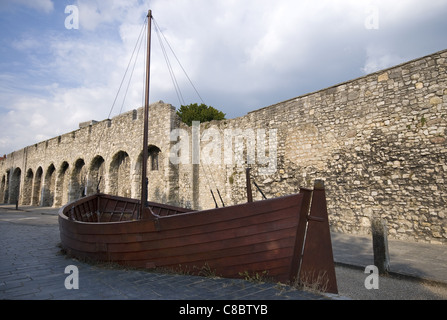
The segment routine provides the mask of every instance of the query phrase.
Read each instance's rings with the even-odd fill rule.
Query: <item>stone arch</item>
[[[130,158],[128,154],[123,151],[118,151],[113,157],[110,165],[109,174],[109,186],[110,194],[126,197],[131,197],[131,185],[130,162]]]
[[[61,165],[57,174],[56,190],[55,195],[55,206],[58,207],[64,205],[68,203],[69,175],[69,166],[68,162],[64,161]]]
[[[85,196],[86,194],[86,174],[85,163],[83,159],[76,160],[71,176],[70,181],[69,201],[73,201]]]
[[[96,156],[92,161],[90,165],[89,172],[89,179],[87,189],[87,194],[89,195],[97,193],[97,191],[101,192],[105,191],[105,161],[102,156]]]
[[[154,145],[149,145],[148,148],[147,173],[148,183],[148,200],[152,201],[165,203],[167,200],[167,196],[165,192],[164,169],[163,154],[160,149],[160,148]],[[138,157],[135,169],[135,176],[136,190],[139,196],[141,194],[141,190],[142,160],[143,156],[142,151]]]
[[[55,172],[55,168],[54,164],[51,164],[48,168],[45,175],[43,192],[42,199],[42,206],[47,206],[52,207],[54,203],[55,185],[56,176]]]
[[[17,168],[14,169],[11,179],[10,195],[9,196],[10,200],[9,201],[10,204],[15,204],[18,200],[19,202],[20,194],[20,187],[21,173],[21,169],[17,167]]]
[[[3,175],[0,183],[0,202],[3,203],[5,202],[5,193],[6,179],[6,175]]]
[[[42,168],[39,166],[34,177],[33,185],[32,190],[32,198],[31,205],[40,205],[41,195],[41,188],[43,172]]]
[[[32,201],[32,196],[33,184],[34,174],[32,169],[31,168],[27,170],[24,180],[24,184],[22,188],[22,205],[30,205]]]

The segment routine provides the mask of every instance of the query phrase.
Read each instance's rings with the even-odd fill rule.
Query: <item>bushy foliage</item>
[[[226,115],[222,112],[210,106],[203,104],[199,105],[196,103],[185,106],[183,104],[177,112],[177,113],[183,122],[190,126],[191,126],[193,121],[207,122],[213,120],[224,120]]]

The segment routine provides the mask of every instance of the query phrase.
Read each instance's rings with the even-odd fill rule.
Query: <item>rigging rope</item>
[[[113,110],[119,94],[125,79],[130,66],[137,47],[141,47],[142,40],[140,39],[145,39],[145,37],[141,36],[144,34],[144,30],[146,30],[147,22],[147,17],[146,17],[142,25],[142,27],[138,38],[136,42],[135,46],[128,64],[124,75],[121,81],[119,88],[112,105],[109,112],[108,119],[110,119]],[[98,142],[96,145],[96,151],[97,153],[100,147],[101,143],[101,142],[105,134],[105,131],[101,131],[101,133],[99,136]],[[102,176],[98,177],[97,175],[96,179],[98,179],[97,185],[96,188],[97,192],[99,192],[99,188],[102,178]],[[137,58],[136,57],[132,71],[131,78],[134,70]],[[126,91],[126,97],[129,86],[128,84]],[[99,165],[98,169],[99,171],[100,166],[105,162],[103,162]],[[125,98],[124,96],[123,104],[124,106],[124,102]],[[121,108],[120,112],[121,114],[122,106]],[[130,79],[129,79],[129,85],[130,83]]]
[[[160,34],[162,35],[164,40],[168,46],[176,60],[179,65],[183,71],[186,77],[198,96],[201,101],[201,102],[205,104],[204,101],[196,88],[191,80],[183,66],[177,57],[177,56],[171,46],[163,33],[159,27],[155,19],[153,19],[155,25],[157,30],[159,30]]]
[[[153,19],[156,33],[158,38],[161,49],[167,65],[170,76],[172,81],[180,104],[185,104],[185,102],[179,86],[173,69],[164,45],[160,35],[161,31],[157,23],[156,25],[155,19]]]
[[[140,51],[141,46],[144,41],[140,41],[140,37],[137,41],[137,43],[140,42],[139,45],[138,52],[137,50],[137,55],[135,59],[131,73],[129,79],[126,90],[124,95],[122,104],[120,110],[119,114],[121,114],[122,110],[124,106],[125,100],[127,96],[128,90],[131,83],[131,80],[133,75]],[[145,23],[143,30],[143,31],[146,30],[146,25]],[[133,55],[133,53],[131,58],[132,60]],[[134,51],[135,53],[135,50]]]
[[[180,88],[174,74],[174,72],[164,45],[163,44],[163,39],[164,41],[179,65],[198,97],[203,104],[205,103],[202,97],[183,66],[165,36],[158,24],[156,20],[153,17],[154,24],[160,44],[162,48],[163,54],[165,58],[176,92],[181,105],[185,105],[185,102],[181,93]],[[218,205],[215,196],[213,192],[213,188],[217,190],[217,193],[223,206],[225,207],[225,204],[220,193],[219,189],[216,184],[216,180],[214,177],[213,171],[209,168],[209,164],[203,165],[199,158],[199,165],[203,172],[208,185],[210,189],[211,194],[217,209]],[[210,183],[209,176],[211,176],[212,183]]]
[[[136,50],[138,46],[138,44],[141,40],[144,29],[145,30],[147,22],[147,19],[145,19],[138,38],[133,51],[130,59],[123,77],[120,84],[118,91],[116,95],[110,111],[108,117],[109,120],[117,99],[120,92],[125,79],[130,66],[134,55]],[[140,46],[141,48],[141,44],[140,42]],[[129,81],[130,83],[130,78]],[[124,105],[124,100],[123,103]]]
[[[153,18],[155,29],[166,61],[177,96],[181,105],[185,105],[185,102],[176,78],[165,47],[163,42],[164,41],[179,65],[198,97],[203,104],[205,103],[202,97],[183,66],[168,41],[155,19]],[[215,182],[217,180],[215,179],[211,169],[209,168],[209,164],[206,164],[206,168],[199,159],[199,165],[203,172],[210,190],[214,202],[217,208],[218,206],[216,199],[212,189],[216,189],[221,202],[224,207],[225,205],[219,190]],[[211,176],[212,183],[210,183],[209,176]],[[207,168],[209,172],[207,173]]]
[[[155,19],[152,16],[152,20],[154,23],[155,29],[160,45],[168,70],[176,92],[177,97],[181,105],[185,105],[185,101],[176,77],[165,46],[162,42],[164,41],[179,65],[201,102],[206,104],[184,68]],[[120,110],[120,115],[123,108],[130,84],[138,58],[141,46],[145,41],[144,32],[147,28],[148,20],[146,17],[137,40],[130,59],[116,95],[109,113],[108,118],[109,120],[121,90],[135,54],[137,52],[133,65]],[[225,205],[219,190],[215,182],[214,176],[208,164],[206,164],[207,168],[206,169],[200,160],[199,165],[203,171],[213,199],[217,208],[218,206],[217,201],[213,192],[213,188],[216,189],[219,197],[223,206]],[[97,148],[99,147],[102,137],[101,135]],[[144,92],[145,80],[144,78],[143,85],[143,92]],[[143,93],[142,104],[144,106],[144,95]],[[210,175],[213,178],[211,183],[209,179]]]

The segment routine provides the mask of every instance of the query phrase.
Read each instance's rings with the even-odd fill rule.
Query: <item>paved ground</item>
[[[26,208],[22,211],[11,210],[12,207],[0,206],[0,276],[0,299],[37,299],[41,300],[50,299],[54,300],[93,299],[107,300],[111,299],[180,300],[278,300],[327,299],[326,296],[298,290],[293,288],[272,283],[255,283],[241,280],[178,275],[132,270],[123,270],[107,264],[92,265],[69,258],[62,254],[58,245],[60,241],[56,210],[45,208]],[[77,267],[79,276],[79,289],[66,290],[65,279],[73,274],[64,269],[71,264]]]
[[[91,265],[69,258],[62,254],[59,246],[59,232],[57,222],[57,209],[33,207],[20,207],[17,212],[13,206],[0,205],[0,299],[19,300],[27,299],[40,300],[129,300],[245,300],[286,300],[371,299],[447,299],[447,246],[422,244],[400,241],[389,241],[391,268],[391,276],[378,278],[378,289],[365,289],[365,281],[368,275],[364,273],[365,267],[373,264],[371,240],[367,237],[351,236],[334,233],[332,237],[339,293],[337,296],[314,293],[272,283],[256,283],[240,280],[178,275],[132,270],[119,269],[109,265]],[[76,266],[79,273],[79,289],[66,290],[65,283],[73,274],[64,269],[71,265]]]
[[[356,236],[333,233],[332,238],[338,288],[340,295],[358,300],[447,300],[447,246],[394,240],[389,240],[390,272],[389,276],[379,276],[378,281],[378,289],[365,289],[365,281],[368,276],[365,272],[365,267],[373,264],[372,241],[369,237]]]

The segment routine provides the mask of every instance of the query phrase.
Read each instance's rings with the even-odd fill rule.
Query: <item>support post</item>
[[[147,176],[148,145],[148,130],[149,108],[149,98],[150,76],[150,68],[151,46],[151,24],[152,14],[150,9],[147,16],[148,20],[147,33],[147,46],[146,69],[146,77],[145,96],[144,113],[143,136],[143,151],[142,160],[141,197],[140,218],[144,214],[147,203],[147,196],[148,192],[147,183],[148,183]]]
[[[247,167],[246,170],[246,180],[247,198],[247,202],[253,202],[253,198],[251,186],[250,169],[250,167]]]
[[[379,274],[387,274],[389,271],[389,257],[387,235],[387,228],[385,223],[382,219],[378,218],[373,218],[371,222],[372,234],[373,247],[374,259],[374,265],[378,268]]]

